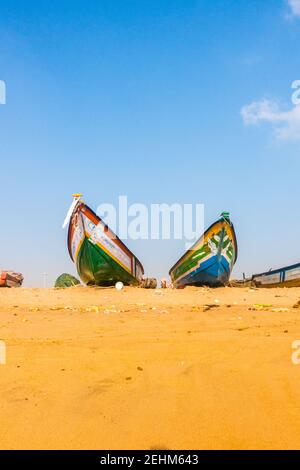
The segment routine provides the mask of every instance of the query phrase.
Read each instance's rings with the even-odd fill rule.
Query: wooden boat
[[[17,272],[0,270],[0,287],[21,287],[24,279],[22,274]]]
[[[65,227],[69,221],[68,240],[68,248],[70,256],[76,265],[78,273],[82,281],[87,285],[110,286],[120,281],[127,285],[140,285],[144,271],[140,262],[118,237],[110,229],[82,200],[80,194],[74,194],[74,199],[64,223]]]
[[[300,286],[300,263],[285,267],[258,274],[252,276],[252,281],[256,287],[263,287],[267,288],[274,287],[296,287]]]
[[[210,226],[200,238],[177,262],[169,271],[174,287],[179,288],[188,285],[200,286],[205,285],[215,287],[228,284],[231,272],[237,258],[237,243],[234,228],[229,216],[229,212],[223,212],[219,220]]]

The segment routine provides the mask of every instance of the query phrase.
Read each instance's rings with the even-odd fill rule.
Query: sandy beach
[[[0,340],[6,342],[7,365],[0,365],[0,447],[4,449],[246,449],[300,448],[300,367],[291,363],[292,342],[300,338],[300,310],[292,307],[300,298],[300,288],[259,290],[244,288],[187,288],[183,290],[147,290],[127,287],[119,292],[113,289],[75,287],[68,289],[0,289]]]

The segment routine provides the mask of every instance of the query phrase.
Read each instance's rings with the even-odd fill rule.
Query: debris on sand
[[[271,304],[254,304],[253,306],[248,308],[248,310],[253,311],[263,311],[268,310],[274,306]]]
[[[98,313],[99,311],[99,307],[97,306],[91,306],[89,307],[88,307],[84,310],[87,312],[94,312]]]
[[[288,308],[278,307],[280,308],[274,308],[270,310],[273,312],[278,312],[276,313],[285,312],[289,312],[290,309]]]
[[[122,290],[124,286],[123,282],[120,281],[116,283],[115,286],[116,290],[120,291],[121,290]]]
[[[207,305],[203,305],[203,312],[208,311],[212,309],[214,309],[220,307],[220,305],[216,304],[205,304]]]
[[[155,296],[156,295],[163,295],[163,292],[161,290],[157,289],[154,291]]]
[[[141,283],[140,287],[142,288],[149,289],[156,289],[157,287],[157,280],[154,278],[146,278],[142,280]]]

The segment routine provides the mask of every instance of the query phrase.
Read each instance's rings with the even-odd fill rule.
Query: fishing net
[[[54,288],[66,288],[78,285],[80,284],[80,281],[78,279],[71,275],[66,273],[62,273],[56,280]]]
[[[4,271],[0,270],[0,287],[21,287],[23,280],[24,279],[22,274],[17,272],[11,271]]]

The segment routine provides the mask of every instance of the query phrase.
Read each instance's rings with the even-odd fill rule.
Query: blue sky
[[[299,108],[291,103],[291,83],[300,78],[300,5],[298,0],[213,0],[153,0],[13,1],[0,3],[0,79],[7,83],[7,104],[0,106],[0,144],[2,209],[0,240],[0,266],[24,272],[27,286],[42,285],[42,272],[49,272],[49,284],[62,272],[75,272],[66,250],[66,232],[60,228],[74,192],[82,192],[87,203],[95,209],[101,202],[116,202],[119,195],[126,194],[130,203],[205,203],[205,226],[214,221],[222,210],[229,210],[236,228],[239,245],[239,258],[233,273],[237,276],[300,261],[300,252],[297,241],[300,234],[299,202],[300,142]],[[184,250],[184,244],[177,241],[128,241],[129,245],[141,260],[148,275],[164,276]]]

